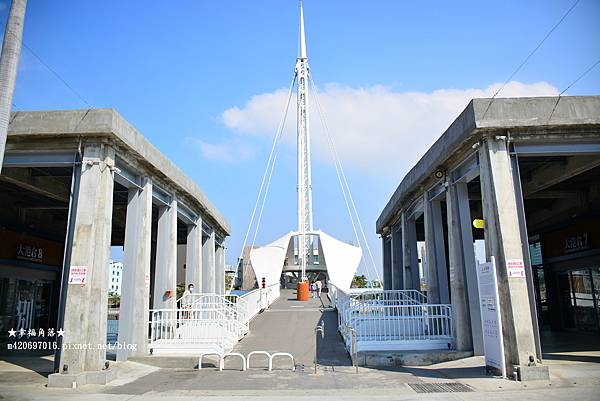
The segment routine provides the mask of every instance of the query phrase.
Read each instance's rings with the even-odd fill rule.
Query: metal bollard
[[[356,330],[352,328],[350,331],[352,338],[352,363],[356,370],[355,373],[358,373],[357,349],[357,337]]]
[[[320,324],[320,325],[316,326],[315,329],[315,345],[314,366],[314,373],[317,374],[317,369],[318,365],[317,358],[317,337],[319,333],[321,334],[321,338],[323,339],[325,334],[325,327],[323,319]]]

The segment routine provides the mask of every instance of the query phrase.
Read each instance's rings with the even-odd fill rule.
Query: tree
[[[231,286],[234,279],[234,274],[226,274],[225,277],[225,291],[229,291],[228,290],[233,287]]]
[[[110,292],[109,294],[108,301],[110,306],[113,307],[117,308],[120,307],[120,296],[118,293],[114,292]]]
[[[185,283],[178,283],[176,289],[176,299],[179,300],[183,295],[186,290],[186,286]]]
[[[351,286],[353,288],[366,288],[367,286],[367,279],[364,274],[359,276],[354,276]]]

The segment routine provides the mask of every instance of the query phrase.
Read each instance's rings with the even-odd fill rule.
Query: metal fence
[[[332,301],[338,310],[338,327],[345,341],[347,349],[354,352],[368,350],[410,350],[443,349],[451,348],[453,344],[452,333],[452,313],[450,304],[427,304],[425,295],[415,290],[407,290],[373,291],[356,294],[347,294],[333,286]]]
[[[154,352],[165,349],[172,352],[179,351],[189,352],[196,351],[206,352],[208,351],[221,353],[229,352],[240,339],[249,332],[249,321],[262,310],[266,308],[279,297],[279,284],[262,289],[253,290],[241,296],[235,295],[205,294],[187,294],[177,301],[178,309],[157,309],[151,310],[150,327],[150,349]]]
[[[238,322],[226,316],[222,310],[216,308],[212,309],[205,305],[202,309],[191,308],[175,310],[171,309],[160,309],[152,310],[152,315],[150,327],[151,339],[151,348],[165,348],[174,349],[181,348],[188,349],[193,348],[204,349],[209,348],[213,351],[216,347],[221,351],[229,349],[239,340],[239,336],[242,329]]]

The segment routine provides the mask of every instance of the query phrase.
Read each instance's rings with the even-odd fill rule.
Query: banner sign
[[[525,267],[523,259],[507,259],[506,262],[507,274],[510,279],[515,277],[520,278],[525,278]]]
[[[506,369],[505,365],[501,318],[499,306],[499,300],[495,262],[493,256],[491,262],[478,264],[477,269],[478,288],[479,294],[485,358],[486,366],[490,366],[502,372],[502,376],[506,378]]]
[[[88,266],[72,266],[70,267],[68,284],[76,284],[85,285],[87,281],[87,276]]]

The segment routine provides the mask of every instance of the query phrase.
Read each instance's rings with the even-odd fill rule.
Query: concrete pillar
[[[12,106],[12,102],[21,50],[23,29],[27,0],[13,0],[11,6],[6,26],[0,58],[0,172],[1,172],[5,150],[10,114]]]
[[[455,182],[457,203],[460,231],[461,250],[466,282],[467,286],[469,311],[474,355],[484,355],[480,305],[476,269],[477,263],[475,255],[473,235],[472,234],[472,221],[469,202],[468,191],[468,187],[466,182]]]
[[[153,306],[154,309],[172,309],[176,307],[177,267],[177,200],[173,197],[169,206],[164,205],[159,207],[158,216],[158,227],[156,249],[156,259],[154,287]],[[171,291],[171,297],[166,296],[167,291]]]
[[[503,334],[507,372],[513,372],[513,367],[526,368],[531,355],[535,360],[536,347],[526,279],[518,274],[508,277],[507,260],[516,265],[523,263],[524,256],[522,242],[524,237],[519,221],[525,217],[518,214],[523,212],[517,206],[515,185],[511,169],[510,158],[504,138],[487,138],[479,148],[481,187],[485,228],[486,254],[495,257],[496,262]]]
[[[429,201],[425,193],[424,202],[424,218],[425,246],[428,274],[428,302],[432,304],[446,304],[450,302],[447,274],[447,268],[445,248],[445,240],[440,201]]]
[[[384,290],[388,290],[392,289],[392,276],[391,253],[391,244],[389,236],[382,236],[382,252],[383,274],[383,286]]]
[[[202,288],[202,220],[199,216],[195,224],[188,225],[187,243],[186,250],[186,264],[185,279],[186,289],[189,284],[194,284],[195,292],[200,292]]]
[[[122,361],[131,356],[145,356],[148,352],[148,328],[147,321],[149,314],[151,244],[152,222],[152,183],[150,179],[144,178],[141,189],[134,188],[129,189],[125,231],[123,280],[122,285],[118,339],[120,343],[135,344],[137,350],[130,350],[123,348],[117,350],[117,360]]]
[[[392,270],[391,268],[392,278],[392,290],[401,290],[404,288],[403,267],[402,235],[401,228],[397,226],[393,226],[391,236],[391,262]]]
[[[209,235],[203,235],[202,254],[202,293],[215,293],[216,288],[215,277],[215,234],[213,230]]]
[[[218,294],[224,294],[226,289],[225,288],[225,248],[224,243],[216,245],[215,253],[215,292]]]
[[[71,270],[78,267],[87,271],[84,284],[68,284],[67,294],[65,304],[63,347],[60,359],[60,367],[67,365],[69,374],[77,375],[87,371],[98,371],[103,370],[107,352],[96,345],[106,343],[108,288],[108,273],[112,224],[113,194],[113,185],[114,149],[104,145],[85,145],[83,157],[79,192],[77,196],[77,207],[74,238],[71,255]],[[89,349],[76,349],[78,344],[92,344]]]
[[[473,344],[471,332],[471,322],[469,310],[467,281],[466,277],[463,254],[463,246],[461,224],[456,186],[449,185],[446,193],[447,205],[448,235],[449,257],[449,269],[452,311],[453,317],[453,334],[456,344],[457,351],[464,351],[473,350]]]
[[[403,266],[402,270],[404,287],[400,289],[413,290],[420,290],[420,280],[417,245],[416,228],[416,224],[414,218],[409,218],[403,213],[401,218],[402,238]]]

